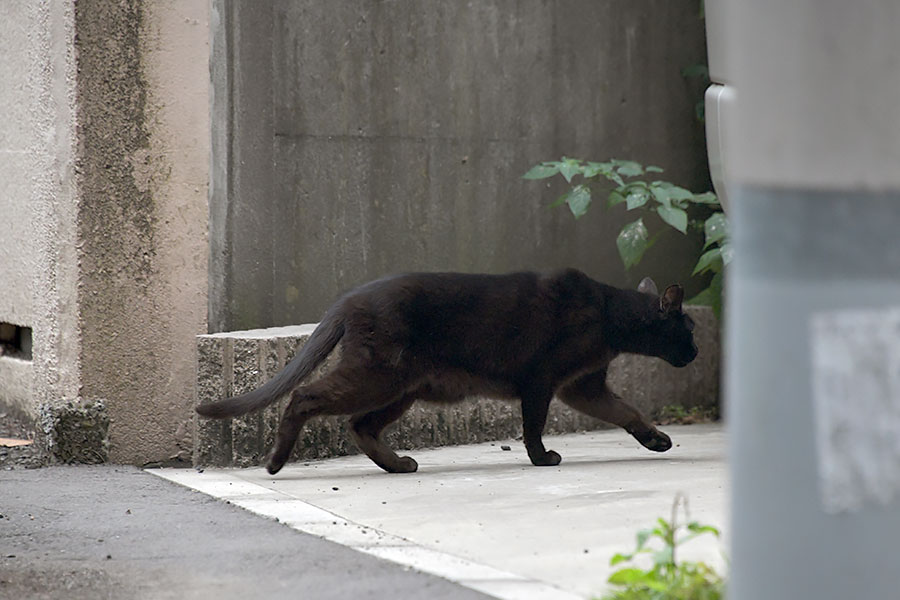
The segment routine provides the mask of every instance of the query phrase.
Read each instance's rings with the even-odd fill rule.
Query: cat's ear
[[[684,297],[684,291],[682,286],[677,284],[668,286],[663,294],[660,298],[660,311],[667,314],[682,311],[682,305]]]
[[[658,289],[654,281],[649,277],[644,277],[641,281],[637,289],[640,292],[649,294],[658,295]]]

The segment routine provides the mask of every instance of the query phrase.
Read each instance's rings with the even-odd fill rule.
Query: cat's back
[[[455,304],[473,306],[477,304],[536,292],[539,276],[536,272],[524,272],[493,274],[446,272],[413,272],[387,276],[359,286],[345,295],[344,301],[367,304],[371,308],[383,308],[393,310],[402,310],[419,306],[431,308]]]
[[[498,275],[445,272],[406,273],[378,279],[353,290],[342,299],[346,312],[377,321],[379,330],[390,330],[398,335],[403,329],[418,337],[427,336],[445,339],[450,335],[456,337],[468,331],[476,331],[483,337],[518,335],[527,328],[539,336],[557,325],[556,320],[576,307],[595,307],[602,294],[602,287],[575,268],[544,274],[526,271]]]

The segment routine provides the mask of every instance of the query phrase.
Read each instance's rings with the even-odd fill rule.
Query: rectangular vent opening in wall
[[[6,356],[26,360],[32,360],[32,328],[20,326],[10,323],[0,322],[0,356]]]

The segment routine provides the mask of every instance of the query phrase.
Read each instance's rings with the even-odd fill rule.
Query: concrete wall
[[[0,125],[3,165],[0,205],[13,218],[3,223],[18,244],[0,244],[4,282],[0,289],[0,319],[34,327],[33,394],[20,408],[31,417],[39,417],[51,452],[71,446],[61,439],[72,423],[109,423],[108,437],[86,455],[121,462],[142,462],[189,456],[191,445],[190,419],[196,378],[195,335],[206,330],[208,131],[208,4],[203,0],[134,0],[112,3],[101,0],[1,4],[2,75],[13,83],[3,87],[2,104],[24,112],[23,120],[8,118]],[[11,386],[0,379],[0,395]]]
[[[29,118],[29,107],[33,104],[35,91],[29,84],[29,70],[25,67],[29,52],[29,6],[25,3],[3,3],[0,7],[0,18],[9,24],[0,29],[0,53],[15,59],[0,61],[0,78],[4,83],[0,88],[0,106],[4,107],[4,117],[0,122],[0,200],[3,218],[0,252],[0,281],[6,290],[0,297],[0,321],[25,326],[31,326],[33,255],[30,231],[29,177],[32,170],[29,150],[37,135]]]
[[[221,331],[316,321],[325,307],[344,289],[389,272],[412,270],[501,271],[573,265],[612,283],[634,284],[648,272],[662,282],[688,278],[690,260],[684,253],[696,243],[675,234],[655,248],[658,257],[626,278],[615,249],[615,238],[625,218],[595,209],[577,224],[566,211],[545,208],[563,189],[519,179],[532,164],[565,154],[595,159],[630,158],[666,167],[668,179],[698,190],[708,187],[702,126],[693,115],[702,90],[681,76],[681,68],[705,60],[703,24],[696,1],[557,0],[553,1],[412,2],[282,0],[266,3],[213,0],[213,172],[211,198],[210,330]]]
[[[33,93],[28,84],[28,70],[23,68],[28,48],[28,7],[23,3],[5,3],[0,6],[0,20],[9,24],[0,29],[0,55],[15,57],[17,61],[0,61],[0,106],[4,106],[5,118],[0,121],[0,288],[5,290],[0,296],[0,323],[10,323],[21,326],[32,326],[31,298],[32,294],[33,254],[29,227],[31,223],[28,195],[28,178],[31,161],[28,152],[29,141],[35,138],[27,115]],[[4,356],[0,348],[0,401],[10,410],[20,413],[31,403],[31,394],[32,362]]]
[[[0,76],[0,103],[5,109],[0,124],[0,212],[3,216],[0,252],[0,321],[33,328],[33,361],[0,357],[0,402],[6,410],[33,417],[40,403],[77,394],[78,361],[60,359],[65,356],[77,356],[78,338],[73,333],[74,251],[74,201],[71,158],[74,143],[73,106],[74,63],[71,48],[73,33],[72,7],[65,3],[40,2],[0,4]]]
[[[104,0],[78,1],[75,14],[76,37],[79,143],[76,171],[81,200],[78,227],[81,254],[79,296],[82,343],[82,397],[106,401],[110,419],[110,460],[132,462],[163,459],[190,452],[190,410],[196,366],[192,345],[193,335],[205,328],[207,253],[206,242],[208,158],[208,9],[205,1],[149,0],[111,4]]]

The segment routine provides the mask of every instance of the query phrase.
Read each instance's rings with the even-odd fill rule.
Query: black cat
[[[472,395],[521,400],[524,442],[531,462],[539,466],[560,464],[560,454],[546,450],[541,438],[551,400],[555,396],[574,409],[624,428],[648,449],[661,452],[671,448],[671,439],[608,389],[605,381],[609,362],[621,352],[660,357],[678,368],[689,364],[697,354],[691,318],[682,312],[683,287],[670,285],[660,297],[652,280],[644,279],[637,291],[618,289],[592,280],[575,269],[547,275],[526,272],[501,275],[442,273],[405,274],[377,280],[350,291],[332,306],[296,357],[276,377],[252,392],[196,407],[204,417],[228,418],[259,410],[291,391],[266,468],[273,475],[283,467],[306,420],[317,415],[348,415],[355,442],[375,463],[388,472],[414,472],[418,464],[410,457],[400,457],[379,439],[383,428],[398,419],[415,401],[456,402]],[[342,354],[336,367],[316,382],[299,385],[341,340]]]

